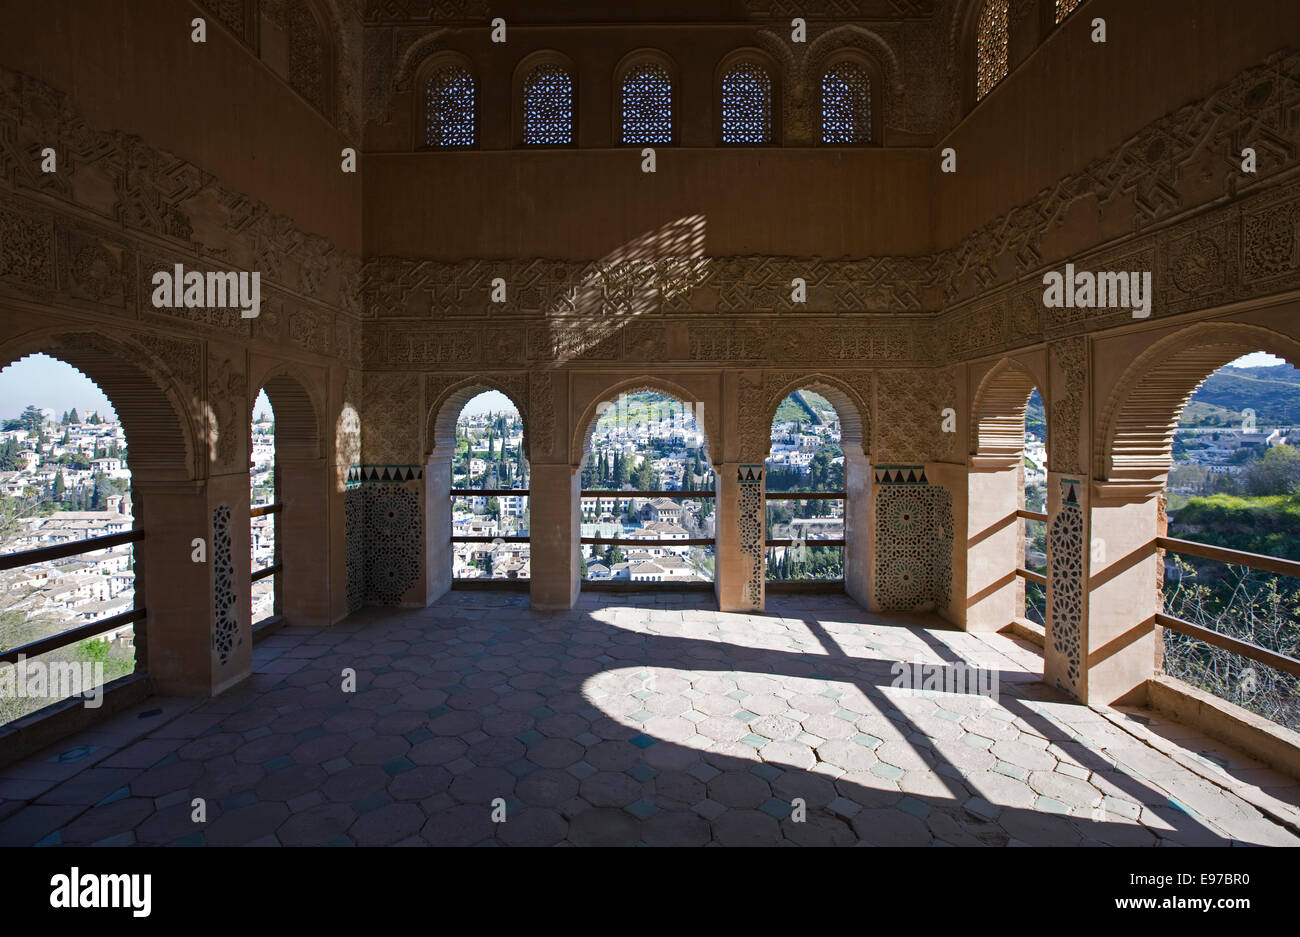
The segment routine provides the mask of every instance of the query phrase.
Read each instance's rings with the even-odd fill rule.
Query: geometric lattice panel
[[[622,118],[621,139],[623,143],[672,143],[672,89],[670,76],[664,67],[656,63],[643,63],[632,68],[624,76],[622,90]]]
[[[875,490],[876,526],[874,547],[876,600],[883,611],[916,611],[949,606],[951,591],[951,559],[953,527],[951,494],[943,487],[906,479],[924,479],[923,468],[919,466],[877,467]]]
[[[242,641],[239,633],[232,553],[231,520],[231,508],[221,504],[213,510],[212,520],[213,536],[212,544],[215,627],[212,638],[212,646],[222,665],[228,662],[234,650]]]
[[[739,503],[738,508],[738,521],[741,552],[747,557],[749,569],[743,589],[743,597],[748,606],[756,610],[763,608],[764,594],[764,570],[765,552],[763,514],[763,466],[743,465],[738,468]]]
[[[976,100],[980,99],[1008,74],[1008,14],[1009,0],[987,0],[978,19],[976,37]]]
[[[560,145],[573,143],[573,82],[568,72],[558,65],[544,64],[530,71],[523,84],[523,122],[522,143],[534,145]]]
[[[364,509],[364,546],[365,602],[374,605],[397,606],[408,589],[417,582],[421,570],[422,511],[418,492],[414,489],[391,484],[366,484],[361,487]]]
[[[1084,514],[1076,499],[1078,480],[1061,479],[1063,499],[1051,523],[1048,536],[1048,586],[1049,604],[1046,634],[1054,650],[1066,663],[1065,679],[1057,678],[1058,688],[1080,699],[1082,655],[1082,627],[1084,584]]]
[[[871,142],[871,93],[869,76],[863,67],[851,61],[844,61],[834,65],[826,71],[822,78],[822,142],[829,144],[859,144]]]
[[[359,485],[345,489],[345,542],[347,581],[347,607],[349,612],[354,612],[364,605],[366,596],[365,573],[365,511],[363,490]]]
[[[722,139],[724,143],[766,144],[772,142],[772,90],[771,81],[765,69],[753,62],[739,62],[722,79]]]
[[[454,147],[473,146],[475,137],[474,83],[470,74],[460,65],[448,65],[436,71],[426,84],[426,145],[430,147]]]

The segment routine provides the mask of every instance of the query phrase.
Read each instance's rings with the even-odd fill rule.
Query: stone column
[[[169,695],[213,696],[246,678],[251,673],[249,510],[249,478],[247,472],[187,482],[150,479],[139,473],[132,480],[133,513],[146,538],[135,546],[136,602],[148,610],[143,626],[146,664],[158,693]],[[203,540],[206,562],[194,562],[194,540]]]
[[[715,593],[722,611],[758,611],[763,610],[765,598],[765,579],[764,468],[762,464],[721,463],[715,466]]]
[[[567,464],[533,464],[530,476],[530,590],[532,607],[544,610],[555,610],[572,608],[578,597],[580,586],[580,472]]]
[[[1157,633],[1153,616],[1162,609],[1160,562],[1154,541],[1160,522],[1159,488],[1154,485],[1132,487],[1094,481],[1082,505],[1088,521],[1084,551],[1086,594],[1083,610],[1084,632],[1084,681],[1081,698],[1090,703],[1110,703],[1143,686],[1155,671]]]
[[[1023,558],[1023,521],[1015,513],[1023,502],[1022,480],[1018,461],[991,457],[972,457],[968,468],[965,529],[966,551],[965,574],[965,624],[968,631],[996,631],[1007,626],[1015,618],[1023,615],[1022,590],[1015,570]]]
[[[321,586],[329,581],[331,551],[330,546],[330,513],[327,509],[331,492],[333,473],[323,458],[277,457],[275,466],[277,499],[283,506],[276,523],[277,553],[285,570],[277,574],[281,613],[289,625],[325,626],[331,622],[329,590]]]
[[[453,571],[453,550],[450,538],[452,512],[450,495],[452,472],[450,451],[444,448],[433,453],[426,464],[424,473],[425,491],[424,502],[425,524],[425,600],[428,605],[442,597],[451,588]]]
[[[1044,663],[1044,681],[1080,701],[1087,701],[1088,603],[1089,540],[1086,507],[1087,493],[1082,476],[1049,472],[1047,486],[1047,568]]]
[[[870,607],[872,593],[871,512],[872,487],[871,468],[867,458],[858,447],[850,446],[845,451],[845,482],[844,523],[844,573],[846,593],[866,609]]]

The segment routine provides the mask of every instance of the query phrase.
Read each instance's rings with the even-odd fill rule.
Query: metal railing
[[[584,500],[612,500],[616,502],[662,498],[672,500],[714,500],[717,496],[715,490],[636,490],[582,489],[579,497]],[[580,537],[581,545],[636,548],[713,547],[717,541],[713,538],[627,537]],[[585,580],[584,588],[589,585],[601,587],[656,588],[667,586],[677,589],[701,585],[698,581],[682,582],[669,577],[647,582],[630,582],[607,580]]]
[[[129,611],[94,621],[0,652],[0,664],[13,664],[21,657],[27,658],[63,648],[85,638],[97,636],[146,619],[148,611],[141,606]],[[0,555],[0,572],[98,551],[121,545],[142,542],[145,536],[143,529],[135,528],[118,533]],[[145,642],[143,632],[134,639],[137,650],[137,673],[143,671]]]

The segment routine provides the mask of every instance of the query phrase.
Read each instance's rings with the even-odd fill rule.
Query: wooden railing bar
[[[1043,586],[1047,586],[1047,579],[1045,575],[1028,569],[1023,567],[1016,568],[1016,574],[1028,581],[1036,583]]]
[[[87,637],[91,637],[114,630],[126,624],[144,620],[147,614],[146,609],[140,608],[88,623],[46,638],[40,639],[0,653],[0,664],[16,662],[20,656],[29,658],[61,648]]]
[[[1237,565],[1245,566],[1287,576],[1300,578],[1300,562],[1168,537],[1156,537],[1155,542],[1158,547],[1176,552]]]
[[[137,528],[115,534],[78,540],[67,543],[0,555],[0,571],[7,570],[96,551],[124,544],[139,542],[144,539],[144,530]]]
[[[1300,676],[1300,659],[1277,653],[1249,642],[1228,636],[1210,629],[1164,613],[1156,613],[1154,617],[1156,624],[1197,639],[1247,658],[1270,666],[1295,676]]]
[[[283,563],[278,563],[255,570],[250,577],[250,582],[255,582],[283,571],[284,567]]]

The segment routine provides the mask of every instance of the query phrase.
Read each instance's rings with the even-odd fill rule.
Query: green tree
[[[19,418],[21,420],[22,426],[28,430],[29,435],[38,435],[44,422],[44,416],[41,410],[33,405],[28,405],[23,411]]]
[[[644,457],[642,461],[635,471],[633,482],[637,490],[647,491],[652,490],[656,490],[656,475],[649,459]]]
[[[14,439],[8,438],[0,446],[0,471],[17,471],[23,468],[26,463],[20,454],[21,450]]]
[[[1249,466],[1243,474],[1243,484],[1248,494],[1260,496],[1288,494],[1300,488],[1300,449],[1289,445],[1278,445],[1269,449],[1262,460]]]
[[[52,497],[55,502],[62,502],[66,494],[66,484],[64,480],[63,473],[60,471],[56,473],[52,490]]]
[[[82,422],[75,407],[68,413],[68,422],[76,424]]]

